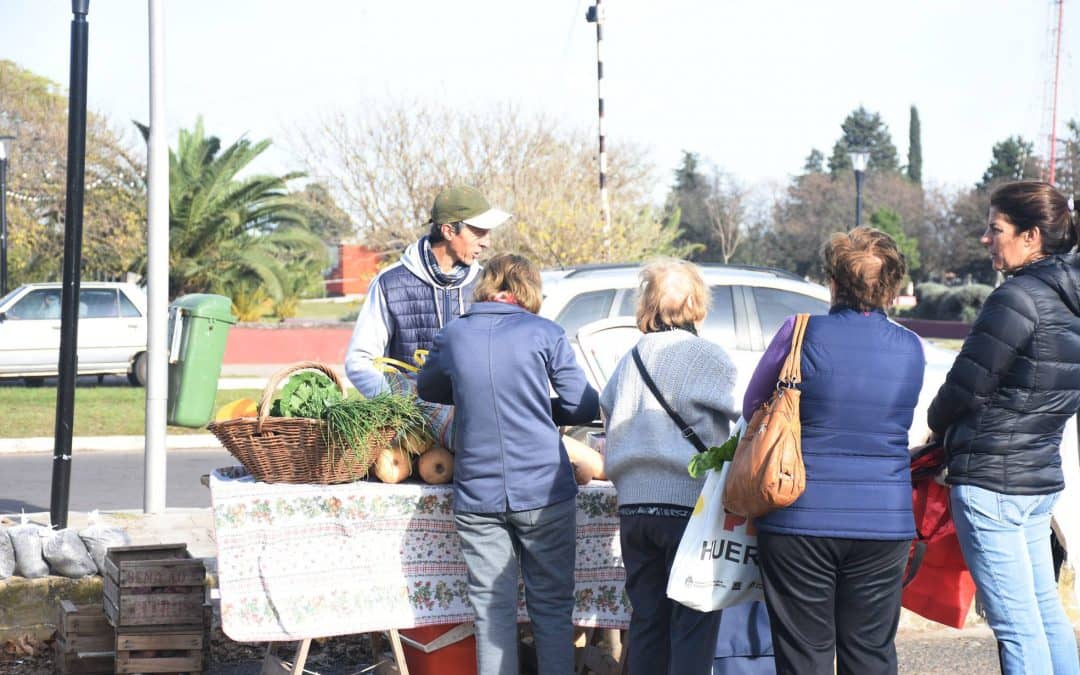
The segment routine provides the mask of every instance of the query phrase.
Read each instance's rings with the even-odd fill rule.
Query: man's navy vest
[[[385,299],[386,323],[389,335],[386,356],[412,364],[416,349],[430,350],[435,335],[445,324],[461,315],[472,303],[472,292],[476,278],[459,288],[446,288],[432,285],[414,274],[402,264],[385,272],[379,280]]]
[[[860,312],[846,308],[834,308],[828,316],[811,316],[804,338],[800,410],[803,455],[807,480],[805,493],[790,506],[770,513],[756,521],[759,530],[771,533],[878,540],[902,540],[914,537],[908,434],[923,381],[924,357],[920,340],[914,333],[889,321],[883,312]]]

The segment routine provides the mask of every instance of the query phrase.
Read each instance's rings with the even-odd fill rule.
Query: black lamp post
[[[863,180],[870,156],[870,151],[863,149],[852,149],[849,153],[855,175],[856,185],[856,201],[855,224],[856,229],[861,225],[862,197],[862,190]]]
[[[6,142],[15,138],[13,136],[0,136],[0,298],[8,293],[8,276],[7,253],[8,245],[7,232],[6,199],[7,188],[6,184],[7,168],[7,151]]]

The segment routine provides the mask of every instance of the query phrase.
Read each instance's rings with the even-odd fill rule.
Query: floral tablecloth
[[[451,487],[411,483],[393,485],[367,481],[335,486],[270,484],[255,482],[240,466],[216,470],[209,478],[217,546],[218,577],[223,631],[236,642],[285,641],[472,620],[474,614],[466,595],[466,572],[454,526]],[[610,483],[595,481],[581,488],[577,497],[577,545],[573,623],[582,627],[627,628],[631,609],[623,587],[625,577],[619,542],[615,492]],[[519,617],[526,620],[524,600],[519,598]]]

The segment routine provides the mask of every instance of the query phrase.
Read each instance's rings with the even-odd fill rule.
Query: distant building
[[[336,253],[336,262],[326,277],[326,295],[332,297],[350,295],[366,294],[370,282],[377,273],[380,257],[378,253],[358,244],[339,244]]]

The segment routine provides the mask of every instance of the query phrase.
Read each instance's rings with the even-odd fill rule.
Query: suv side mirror
[[[0,322],[2,322],[6,320],[7,318],[6,312],[0,312]]]

